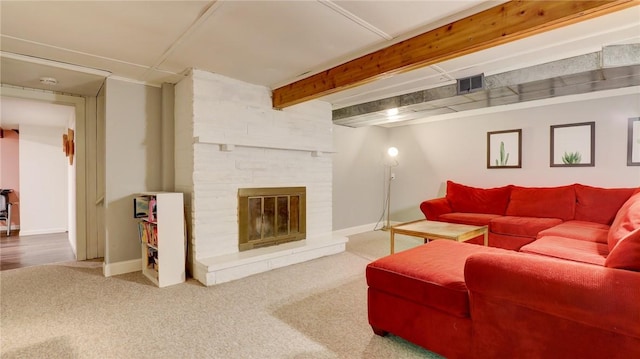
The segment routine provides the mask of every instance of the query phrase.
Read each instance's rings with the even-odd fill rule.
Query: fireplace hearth
[[[273,188],[242,188],[238,190],[238,212],[239,236],[238,245],[240,251],[276,245],[283,243],[306,239],[306,187],[275,187]]]

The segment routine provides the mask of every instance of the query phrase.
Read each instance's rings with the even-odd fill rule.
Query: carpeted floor
[[[212,287],[205,287],[191,279],[185,283],[160,289],[152,285],[139,272],[107,278],[102,276],[101,263],[93,262],[68,263],[30,267],[0,272],[0,351],[2,358],[348,358],[441,358],[436,355],[394,336],[380,337],[373,334],[367,322],[365,266],[372,259],[388,254],[389,247],[388,232],[368,232],[350,237],[346,252],[279,269]],[[396,251],[420,244],[420,239],[398,236]]]

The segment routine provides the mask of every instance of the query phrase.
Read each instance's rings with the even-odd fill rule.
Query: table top
[[[435,236],[442,238],[456,239],[461,236],[473,233],[483,233],[487,230],[487,226],[476,226],[443,222],[424,220],[419,220],[417,221],[404,223],[394,226],[391,228],[395,233],[422,236]]]

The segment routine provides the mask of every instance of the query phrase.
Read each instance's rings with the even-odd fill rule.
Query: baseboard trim
[[[362,225],[333,231],[332,234],[340,236],[347,236],[373,231],[376,226],[380,226],[381,227],[376,229],[382,230],[382,223],[371,223],[369,224]],[[391,221],[390,224],[392,226],[402,223],[403,222]]]
[[[20,233],[21,236],[39,235],[44,234],[48,234],[63,233],[67,232],[67,229],[63,228],[52,228],[48,229],[30,230],[21,230]]]
[[[136,259],[127,261],[111,263],[110,264],[104,263],[103,266],[103,273],[106,278],[111,276],[129,273],[139,271],[141,271],[142,259]]]
[[[12,231],[21,229],[20,228],[20,226],[15,224],[11,224],[11,229]],[[6,225],[1,225],[0,227],[0,231],[6,231],[7,227]]]
[[[103,272],[105,277],[134,272],[141,270],[142,260],[140,259],[132,260],[107,264],[103,264]],[[345,237],[361,233],[373,231],[377,223],[372,223],[338,230],[332,232],[332,236]],[[194,276],[195,278],[204,283],[205,282],[204,277],[206,277],[206,270],[199,274],[198,269],[203,269],[196,266]],[[391,222],[391,225],[399,224],[401,222]]]

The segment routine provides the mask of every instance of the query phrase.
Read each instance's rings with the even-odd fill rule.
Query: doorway
[[[83,97],[42,92],[26,89],[2,86],[1,98],[16,98],[58,105],[71,106],[73,110],[75,123],[74,133],[75,133],[74,159],[69,168],[68,213],[68,240],[73,250],[76,261],[103,257],[104,245],[98,243],[99,236],[95,235],[98,230],[95,225],[96,221],[89,221],[89,218],[96,216],[97,199],[96,188],[87,188],[87,177],[95,178],[95,173],[90,177],[87,168],[87,143],[86,139],[87,133],[87,100],[95,104],[95,100],[87,99]],[[89,205],[89,198],[93,199],[94,205]],[[62,135],[58,141],[62,147]],[[60,155],[64,156],[61,146]],[[95,117],[95,107],[92,111]],[[89,223],[95,223],[91,227]],[[90,232],[95,234],[90,236]]]

